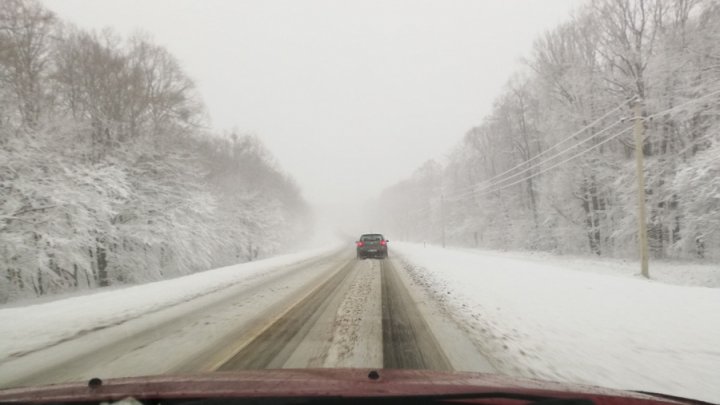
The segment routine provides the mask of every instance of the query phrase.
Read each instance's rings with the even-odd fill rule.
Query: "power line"
[[[647,118],[653,118],[681,108],[701,100],[715,95],[720,94],[720,89],[700,97],[696,99],[692,99],[678,105],[670,108],[648,116]],[[708,138],[715,134],[711,131],[691,141],[690,144],[676,152],[675,153],[679,155],[684,153],[696,146],[702,142],[708,140]],[[646,167],[649,168],[654,166],[658,164],[657,160],[647,163]]]
[[[582,151],[566,159],[535,173],[508,184],[493,189],[489,187],[479,190],[480,195],[485,195],[493,193],[523,182],[540,175],[589,152],[623,135],[633,127],[630,126],[598,143],[589,148]],[[458,201],[464,197],[475,193],[474,191],[472,192],[464,193],[456,196],[451,200]]]
[[[492,183],[477,191],[481,191],[488,188],[502,183],[538,167],[539,167],[579,146],[584,144],[606,132],[612,128],[624,122],[623,120],[619,120],[594,134],[591,136],[551,156],[546,159],[527,167],[524,169],[505,178]],[[529,160],[525,162],[529,162]]]
[[[503,172],[483,181],[484,182],[491,182],[524,165],[538,159],[549,152],[553,149],[573,139],[577,136],[584,132],[622,108],[629,103],[636,99],[634,97],[625,101],[584,127],[545,150],[531,158],[518,164]],[[584,142],[598,135],[597,133],[588,137]],[[623,121],[618,121],[610,126],[613,126]],[[477,184],[466,187],[473,187],[479,184]],[[573,147],[565,149],[567,150]]]
[[[587,138],[570,147],[569,147],[542,161],[528,167],[523,170],[478,190],[473,190],[463,194],[461,190],[477,186],[477,184],[460,188],[461,193],[455,195],[460,195],[464,196],[484,191],[491,188],[499,185],[519,175],[527,172],[544,164],[581,145],[605,132],[618,124],[623,122],[623,119],[608,126]],[[670,112],[720,93],[720,89],[670,108],[648,115],[645,119],[653,118]],[[587,152],[596,148],[596,146],[604,144],[610,139],[614,139],[620,135],[616,134],[598,144],[580,153],[569,159],[562,161],[561,164],[569,161]],[[544,152],[528,160],[523,162],[504,172],[501,175],[509,172],[516,168],[528,163],[551,149],[549,149]],[[512,183],[513,185],[529,179],[536,176],[532,175]],[[618,106],[615,110],[635,99],[633,98]],[[490,179],[485,181],[486,183],[500,176],[499,174]],[[554,147],[572,138],[570,137],[553,146]],[[538,173],[543,173],[548,170],[544,170]],[[554,164],[553,168],[559,166]],[[503,186],[499,189],[507,188]],[[499,191],[494,189],[492,192]]]
[[[621,131],[612,135],[587,149],[581,151],[570,157],[540,171],[524,177],[514,182],[497,187],[501,184],[518,175],[540,166],[578,146],[600,135],[623,121],[621,120],[612,124],[582,141],[528,168],[521,172],[516,173],[478,190],[471,190],[468,192],[462,192],[453,196],[445,198],[455,202],[462,200],[466,196],[479,194],[481,196],[497,192],[545,173],[601,146],[623,135],[633,127],[628,127]],[[546,153],[553,148],[571,139],[578,134],[592,126],[616,110],[635,99],[635,97],[626,101],[602,117],[552,147],[528,160],[524,161],[510,169],[483,182],[488,182],[510,172],[515,169],[536,159]],[[720,94],[720,89],[670,108],[654,113],[645,117],[647,119],[663,115],[717,94]],[[414,211],[417,214],[432,210],[432,204],[426,208]],[[458,191],[479,185],[475,184],[461,188]]]
[[[548,158],[529,167],[522,171],[490,184],[478,190],[462,191],[471,187],[464,187],[457,190],[457,192],[446,199],[452,201],[458,201],[464,197],[478,193],[481,195],[489,194],[506,188],[532,178],[579,156],[605,143],[622,135],[627,129],[613,135],[609,138],[604,140],[590,148],[582,151],[568,159],[561,162],[546,169],[499,188],[485,193],[481,192],[497,186],[532,169],[539,167],[555,158],[588,141],[600,135],[623,121],[622,120],[614,123],[577,144],[563,150]],[[421,213],[433,210],[432,204],[426,208],[414,212]],[[519,164],[521,165],[530,161],[529,160]],[[475,184],[471,186],[474,187],[479,184]]]
[[[694,99],[689,100],[676,106],[654,113],[645,117],[646,119],[653,118],[658,116],[663,115],[678,109],[686,106],[700,101],[706,98],[711,97],[715,95],[720,94],[720,89],[719,89],[712,92],[699,97]]]

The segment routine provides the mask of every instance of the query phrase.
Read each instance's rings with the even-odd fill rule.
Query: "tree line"
[[[218,134],[207,128],[208,119],[198,91],[172,54],[141,33],[125,39],[108,29],[93,33],[61,21],[35,0],[3,0],[0,4],[0,268],[0,302],[73,290],[157,280],[266,256],[297,239],[308,220],[308,209],[297,186],[279,167],[257,138],[230,133]]]
[[[640,103],[640,117],[646,133],[641,147],[645,162],[645,183],[649,247],[653,258],[718,258],[720,241],[720,3],[712,0],[593,0],[575,10],[570,19],[539,37],[521,67],[509,79],[489,114],[466,133],[460,143],[445,157],[427,162],[409,178],[385,190],[379,199],[387,210],[386,224],[406,239],[439,243],[444,231],[449,244],[504,249],[524,249],[625,257],[637,255],[637,210],[633,131],[635,103]]]

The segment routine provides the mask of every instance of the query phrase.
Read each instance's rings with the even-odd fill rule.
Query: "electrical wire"
[[[555,158],[588,141],[605,132],[618,124],[623,122],[623,119],[612,124],[582,141],[581,141],[574,145],[542,161],[523,170],[478,190],[474,190],[471,192],[461,194],[464,195],[474,194],[476,192],[482,192],[491,188],[499,185],[523,173],[525,173],[535,168],[539,167]],[[648,119],[663,115],[686,106],[700,101],[704,99],[720,93],[720,89],[670,108],[649,115],[644,119]],[[569,159],[564,160],[560,164],[563,164],[589,151],[594,149],[598,146],[608,142],[608,140],[617,138],[620,134],[616,134],[598,144],[575,155]],[[512,185],[517,184],[530,178],[535,177],[535,174],[517,181],[513,182]],[[535,158],[532,158],[517,165],[514,167],[519,167],[530,162]],[[627,101],[618,106],[620,107],[626,104],[629,101]],[[539,172],[539,173],[543,173],[547,171],[547,169]],[[559,164],[552,166],[552,168],[557,167]],[[501,190],[507,187],[501,186]],[[503,173],[511,171],[511,169]],[[492,178],[498,177],[497,175]],[[483,182],[489,182],[487,180]],[[462,188],[458,190],[464,190]]]
[[[449,201],[454,202],[460,201],[465,197],[472,195],[476,197],[491,194],[521,183],[530,179],[536,177],[579,157],[623,135],[634,127],[630,126],[621,131],[610,136],[596,144],[575,154],[568,158],[561,161],[538,172],[534,173],[508,184],[502,185],[501,184],[518,175],[543,165],[591,139],[593,139],[623,121],[623,119],[612,124],[582,141],[538,163],[527,168],[524,171],[516,173],[478,190],[471,190],[467,192],[457,193],[444,198]],[[515,166],[512,168],[481,183],[470,186],[475,187],[481,184],[486,183],[503,175],[536,159],[546,152],[559,145],[575,137],[612,113],[636,98],[631,98],[620,105],[589,125],[548,149],[544,152]],[[720,89],[670,108],[649,115],[643,118],[648,119],[660,116],[715,95],[720,93]],[[426,208],[414,211],[417,214],[432,210],[432,203]],[[458,190],[469,188],[468,185]]]

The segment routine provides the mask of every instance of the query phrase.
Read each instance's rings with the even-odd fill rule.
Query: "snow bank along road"
[[[407,258],[403,272],[433,295],[436,302],[469,331],[468,335],[482,343],[491,362],[500,373],[546,380],[575,382],[622,389],[650,391],[720,403],[720,294],[717,288],[717,264],[700,265],[657,261],[651,263],[651,281],[635,276],[639,269],[596,258],[569,258],[547,255],[538,260],[523,253],[483,251],[394,243],[393,252]]]
[[[255,263],[210,271],[179,279],[25,307],[0,310],[0,320],[8,327],[17,325],[11,338],[0,339],[0,385],[5,387],[81,380],[97,377],[103,378],[170,373],[265,368],[342,367],[426,368],[446,370],[495,371],[483,355],[480,347],[432,301],[425,291],[412,282],[402,266],[394,259],[357,261],[351,249],[346,248],[277,261],[272,266]],[[45,314],[52,308],[58,316],[49,319]],[[22,335],[31,332],[40,336]]]

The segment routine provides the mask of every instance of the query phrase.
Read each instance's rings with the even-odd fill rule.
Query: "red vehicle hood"
[[[420,370],[377,370],[378,378],[369,378],[372,369],[303,369],[295,370],[283,369],[279,370],[256,370],[188,375],[171,375],[109,379],[92,387],[86,382],[0,390],[0,402],[21,402],[28,403],[110,401],[131,397],[140,399],[227,398],[366,398],[422,396],[454,396],[466,402],[489,403],[481,397],[499,393],[529,398],[589,399],[598,404],[653,404],[704,403],[699,401],[666,398],[638,393],[587,386],[522,379],[490,374]],[[504,402],[518,404],[517,400],[506,400]],[[503,397],[491,396],[497,400]]]

